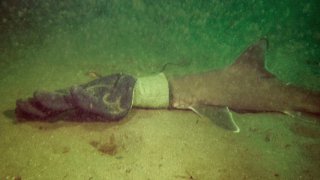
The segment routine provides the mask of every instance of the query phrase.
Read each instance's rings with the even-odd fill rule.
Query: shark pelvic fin
[[[233,132],[236,133],[240,132],[240,129],[235,122],[233,118],[232,112],[230,111],[228,107],[211,106],[207,105],[198,105],[194,106],[191,106],[188,108],[197,114],[202,118],[207,118],[214,122],[216,125],[222,128]]]

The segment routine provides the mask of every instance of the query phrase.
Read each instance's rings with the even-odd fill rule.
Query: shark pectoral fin
[[[282,112],[284,114],[292,118],[300,117],[301,116],[301,112],[297,112],[289,110],[286,110]]]
[[[318,122],[319,120],[319,116],[312,114],[303,112],[288,110],[284,111],[282,113],[294,119],[296,119],[300,121],[314,122]]]
[[[240,132],[240,129],[235,122],[233,118],[232,112],[230,111],[228,107],[224,106],[224,107],[215,106],[205,105],[197,105],[195,106],[190,106],[189,109],[193,111],[201,117],[206,117],[210,119],[212,121],[218,126],[224,129],[232,131],[236,133]]]

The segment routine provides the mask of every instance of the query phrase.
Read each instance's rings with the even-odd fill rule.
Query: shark
[[[193,111],[203,117],[207,117],[223,128],[236,132],[240,132],[240,129],[232,117],[233,111],[238,112],[275,112],[282,113],[293,116],[295,111],[320,116],[320,93],[286,83],[278,79],[276,76],[266,69],[265,57],[268,47],[268,39],[262,38],[250,46],[229,66],[220,70],[204,72],[205,73],[192,74],[179,77],[171,77],[169,81],[171,92],[171,107],[175,109],[188,109]]]
[[[130,75],[119,73],[99,77],[87,83],[70,87],[52,92],[44,91],[35,91],[32,98],[17,100],[15,112],[17,121],[32,120],[38,120],[55,121],[61,119],[68,118],[77,120],[86,119],[91,120],[114,121],[124,118],[129,112],[131,108],[167,108],[183,110],[191,110],[203,118],[209,118],[218,126],[234,132],[240,132],[240,128],[236,123],[233,117],[233,112],[273,112],[284,113],[291,116],[295,116],[295,112],[301,112],[320,116],[320,92],[316,92],[289,84],[282,81],[266,69],[265,60],[265,55],[268,48],[268,42],[267,38],[262,38],[247,48],[231,65],[219,70],[210,71],[196,74],[168,77],[161,73],[155,76],[136,78]]]

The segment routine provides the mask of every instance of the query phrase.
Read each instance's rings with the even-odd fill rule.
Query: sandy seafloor
[[[164,72],[170,76],[199,72],[211,69],[219,69],[231,64],[244,49],[262,36],[267,36],[270,42],[270,48],[267,55],[268,69],[286,83],[291,83],[311,89],[319,90],[320,79],[318,69],[320,32],[311,25],[316,15],[316,8],[312,2],[300,5],[299,11],[294,3],[284,4],[249,3],[232,9],[237,3],[215,4],[196,6],[189,1],[183,6],[172,4],[149,4],[137,1],[122,6],[114,2],[111,13],[88,16],[84,16],[83,22],[72,25],[73,20],[77,16],[80,11],[58,11],[54,16],[67,16],[71,22],[47,16],[30,25],[21,25],[20,29],[2,29],[1,41],[0,102],[0,179],[140,179],[209,179],[316,179],[320,177],[320,124],[310,118],[294,118],[281,114],[268,113],[248,114],[233,114],[242,131],[237,134],[223,130],[213,124],[209,119],[201,118],[191,111],[133,109],[125,119],[115,123],[58,121],[53,123],[41,122],[16,123],[13,112],[16,99],[29,97],[36,89],[54,90],[93,80],[87,73],[95,72],[105,75],[117,72],[125,72],[137,77],[157,73],[166,62],[182,63],[181,67],[169,66]],[[13,28],[2,21],[2,28]],[[72,8],[88,8],[90,5]],[[247,6],[253,7],[247,12]]]

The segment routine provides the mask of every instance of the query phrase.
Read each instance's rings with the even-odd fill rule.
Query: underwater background
[[[233,136],[210,126],[208,121],[194,128],[194,122],[197,117],[190,112],[156,111],[136,110],[123,122],[119,124],[59,122],[51,124],[40,122],[18,124],[5,112],[14,109],[16,99],[29,97],[36,89],[54,90],[92,80],[92,73],[105,75],[117,72],[123,72],[138,76],[153,74],[160,72],[165,64],[171,63],[179,65],[168,66],[164,72],[170,76],[181,75],[223,68],[230,64],[250,45],[265,36],[269,41],[269,48],[266,57],[266,67],[282,81],[316,91],[320,91],[320,5],[318,0],[301,1],[295,0],[249,0],[245,1],[227,0],[84,0],[45,1],[26,0],[2,0],[0,6],[0,93],[2,97],[0,106],[2,113],[0,119],[0,159],[3,165],[0,169],[0,178],[11,177],[21,177],[25,179],[185,179],[315,179],[319,177],[320,137],[319,124],[307,122],[296,122],[285,116],[265,114],[257,115],[237,115],[240,125],[245,127],[241,135]],[[104,144],[110,149],[117,145],[118,151],[104,153],[102,148]],[[56,163],[64,163],[63,167],[57,167]]]
[[[262,37],[268,37],[270,44],[270,48],[267,54],[267,68],[282,80],[311,88],[319,89],[320,37],[319,27],[320,23],[319,16],[320,8],[317,0],[309,1],[257,1],[253,0],[245,1],[197,1],[193,0],[177,1],[158,1],[146,0],[118,1],[114,0],[56,1],[49,0],[44,2],[31,1],[1,1],[1,62],[2,70],[10,71],[10,63],[40,63],[56,65],[85,64],[87,68],[103,72],[123,71],[136,74],[148,74],[160,71],[162,66],[167,62],[185,62],[185,66],[181,68],[168,69],[169,73],[181,72],[186,73],[224,67],[232,63],[237,56],[248,46]],[[130,68],[126,68],[129,62]]]

